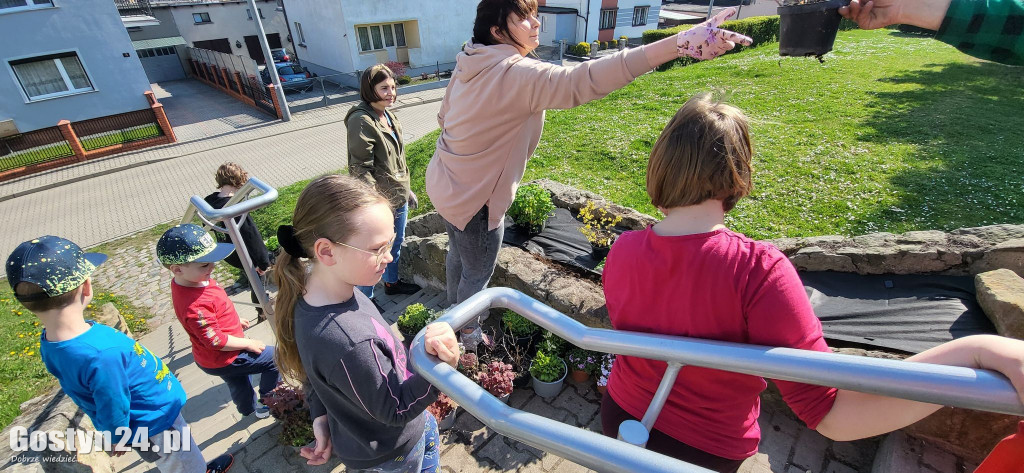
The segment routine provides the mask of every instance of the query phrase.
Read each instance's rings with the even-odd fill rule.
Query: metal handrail
[[[1010,382],[1000,374],[985,370],[784,348],[770,347],[587,327],[573,319],[516,290],[505,288],[489,288],[453,307],[439,319],[458,330],[490,308],[508,308],[575,345],[590,350],[723,370],[775,379],[827,386],[924,402],[1015,415],[1024,415],[1024,407]],[[411,343],[410,359],[413,369],[478,419],[501,434],[599,471],[704,471],[685,463],[617,440],[508,407],[447,364],[425,352],[422,330]],[[653,398],[665,397],[674,383],[662,382]],[[653,423],[662,406],[652,405],[644,417]],[[668,369],[666,377],[678,373]]]
[[[234,245],[247,277],[254,290],[260,305],[268,318],[273,317],[273,308],[270,302],[262,280],[257,272],[240,233],[240,224],[251,211],[264,207],[274,202],[278,196],[277,190],[255,177],[251,177],[235,194],[222,209],[214,209],[201,196],[193,195],[180,223],[190,223],[197,217],[204,222],[205,226],[220,233],[226,233]],[[254,198],[247,198],[254,190],[262,193]],[[223,222],[224,227],[218,226],[217,221]]]

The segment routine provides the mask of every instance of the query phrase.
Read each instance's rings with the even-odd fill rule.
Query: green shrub
[[[440,315],[428,309],[421,303],[418,303],[407,306],[403,314],[399,317],[397,322],[399,329],[403,334],[414,335],[424,328],[428,324],[437,318]]]
[[[580,42],[577,44],[569,47],[569,53],[578,56],[585,57],[590,55],[591,47],[589,43],[585,42]]]
[[[903,33],[909,34],[913,34],[929,36],[934,36],[937,32],[934,30],[923,28],[917,26],[904,24],[899,24],[895,26],[897,30]]]
[[[608,48],[609,43],[605,41],[601,41],[600,44],[600,49],[603,50],[609,49]]]
[[[610,40],[609,40],[608,44],[609,48],[614,49],[618,47],[618,41],[614,39]]]
[[[778,41],[779,27],[779,16],[758,16],[724,22],[719,28],[736,32],[750,37],[753,41],[750,47],[754,47],[764,44]],[[642,37],[644,44],[649,44],[691,28],[696,25],[681,25],[672,28],[644,31]],[[676,64],[681,65],[687,65],[698,61],[691,58],[683,57],[660,66],[658,70],[666,70]],[[737,45],[734,49],[725,54],[741,51],[745,47]]]
[[[539,327],[524,317],[513,311],[506,309],[503,314],[502,321],[507,331],[516,337],[526,337],[532,335],[538,331]]]
[[[526,227],[539,231],[548,217],[552,215],[554,208],[549,192],[538,185],[530,184],[518,187],[514,201],[508,211],[508,215],[518,225]]]
[[[565,366],[561,358],[542,352],[538,352],[530,368],[530,373],[541,382],[552,382],[557,381],[566,375]]]
[[[406,75],[404,75],[399,77],[397,81],[399,85],[405,85],[410,84],[412,80],[410,76]]]

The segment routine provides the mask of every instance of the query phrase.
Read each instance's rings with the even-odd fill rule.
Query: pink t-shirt
[[[664,237],[650,229],[624,233],[611,248],[603,275],[604,289],[612,325],[617,329],[762,345],[828,351],[819,320],[815,316],[796,270],[785,256],[773,246],[725,229],[701,234]],[[688,445],[725,458],[743,459],[756,453],[760,435],[757,419],[760,406],[759,393],[768,386],[763,378],[700,367],[684,366],[654,428]],[[639,419],[644,415],[665,371],[667,363],[618,355],[608,383],[609,394],[625,410]],[[782,381],[775,381],[788,405],[812,429],[832,408],[837,389]]]

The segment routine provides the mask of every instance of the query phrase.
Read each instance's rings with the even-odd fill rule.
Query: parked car
[[[286,91],[291,90],[304,90],[312,86],[311,75],[306,68],[294,63],[281,63],[275,65],[278,73],[282,88]],[[264,67],[261,71],[262,80],[266,84],[272,83],[269,71]]]
[[[272,57],[275,64],[282,63],[287,63],[291,62],[292,58],[285,49],[279,49],[272,49],[271,52]]]

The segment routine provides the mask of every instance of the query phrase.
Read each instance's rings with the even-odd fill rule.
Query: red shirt
[[[244,333],[237,313],[232,302],[224,290],[212,279],[207,287],[188,287],[180,285],[171,279],[171,296],[176,316],[188,334],[192,344],[192,350],[195,362],[203,368],[219,368],[231,364],[241,351],[221,351],[229,335],[244,339]]]
[[[1018,424],[1018,431],[1014,434],[1007,437],[1001,441],[975,471],[974,473],[1005,473],[1018,472],[1022,471],[1024,463],[1024,420]]]
[[[604,290],[612,326],[617,329],[762,345],[828,351],[819,320],[815,316],[796,270],[785,256],[770,244],[755,241],[726,229],[701,234],[664,237],[650,229],[626,233],[619,237],[610,251],[603,274]],[[767,387],[764,378],[699,367],[684,365],[654,428],[688,445],[725,458],[741,460],[756,453],[761,433],[757,422],[760,404],[759,393]],[[609,394],[623,409],[639,419],[644,415],[665,371],[667,363],[620,355],[616,359],[608,384]],[[782,381],[775,381],[789,407],[813,429],[832,408],[837,389]]]

